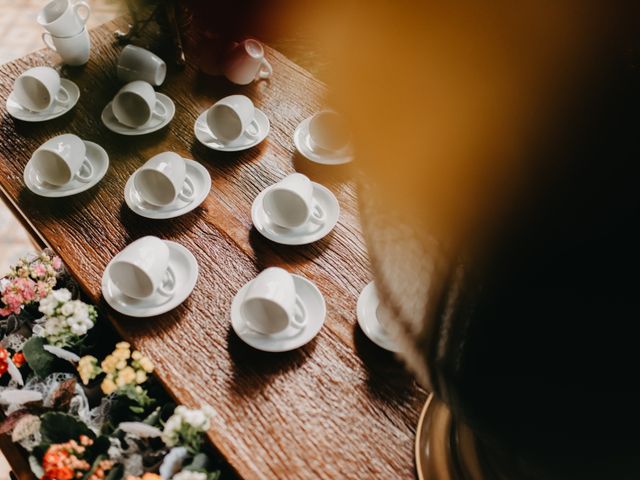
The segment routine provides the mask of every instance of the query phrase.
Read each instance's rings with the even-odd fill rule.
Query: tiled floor
[[[42,30],[35,20],[38,12],[47,2],[43,0],[0,0],[0,65],[29,53],[43,46],[41,38]],[[31,243],[26,233],[5,205],[0,200],[0,277],[4,273],[9,265],[18,257],[32,250]],[[120,0],[85,0],[91,7],[92,12],[88,24],[89,28],[99,25],[114,18],[119,12],[124,2]],[[0,453],[0,480],[9,480],[9,469],[4,458]]]

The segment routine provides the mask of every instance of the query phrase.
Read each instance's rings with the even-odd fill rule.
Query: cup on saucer
[[[255,39],[247,39],[242,42],[235,44],[228,54],[223,66],[223,72],[226,78],[232,82],[239,85],[246,85],[255,80],[268,78],[272,75],[273,70],[270,64],[266,59],[263,45]]]
[[[88,4],[82,1],[78,2],[71,2],[71,0],[52,0],[44,6],[37,16],[37,22],[54,36],[63,37],[74,36],[82,31],[90,15],[91,10]]]
[[[151,84],[144,81],[138,80],[129,83],[122,87],[115,97],[112,103],[112,111],[117,121],[123,125],[132,128],[140,128],[146,125],[155,117],[163,121],[167,118],[168,113],[167,109],[164,105],[157,97],[156,93]]]
[[[319,150],[330,152],[335,152],[341,150],[349,144],[350,137],[346,122],[342,116],[333,110],[324,110],[316,114],[310,119],[308,129],[310,146],[315,150]]]
[[[57,71],[50,67],[41,66],[31,68],[22,73],[15,81],[11,97],[22,107],[33,112],[44,112],[49,110],[56,102],[64,106],[69,103],[71,98],[69,93],[65,88],[61,86],[61,80]]]
[[[55,186],[63,186],[74,180],[86,183],[91,181],[93,176],[93,167],[87,159],[85,142],[79,137],[73,134],[64,134],[52,138],[40,146],[33,154],[29,163],[42,181]]]
[[[260,133],[260,129],[255,117],[256,116],[254,104],[246,95],[230,95],[220,100],[210,107],[206,114],[206,125],[216,138],[225,143],[230,143],[238,139],[243,136],[253,139],[257,138]]]
[[[156,155],[147,161],[134,175],[134,187],[143,200],[152,205],[163,207],[171,204],[177,199],[189,202],[193,201],[195,197],[195,188],[193,182],[186,175],[186,164],[184,159],[176,153],[167,151]]]
[[[158,294],[164,297],[171,297],[176,289],[176,277],[172,268],[169,264],[170,252],[166,243],[154,236],[145,236],[131,243],[116,256],[109,266],[108,275],[112,283],[126,296],[137,299],[145,299]]]
[[[357,318],[359,326],[368,338],[377,345],[386,350],[393,352],[400,352],[398,344],[390,333],[388,327],[391,317],[380,301],[378,295],[374,282],[370,282],[362,291],[357,302]]]
[[[314,190],[312,182],[304,175],[297,172],[286,177],[268,190],[263,197],[263,208],[270,220],[277,225],[289,229],[300,227],[310,222],[321,226],[325,223],[326,215],[323,209],[314,198]]]
[[[85,27],[82,31],[72,36],[59,37],[54,35],[49,32],[42,33],[42,39],[46,46],[59,54],[65,64],[73,66],[79,66],[87,63],[90,55],[90,37],[87,29]]]
[[[272,335],[283,331],[290,327],[301,330],[307,323],[307,313],[304,305],[296,293],[296,289],[292,275],[284,269],[276,267],[270,267],[259,274],[250,284],[240,306],[240,311],[249,329],[264,335]]]
[[[137,80],[142,80],[159,87],[164,81],[166,76],[166,63],[156,55],[144,48],[132,45],[127,45],[123,49],[119,56],[117,66],[117,75],[120,80],[126,82],[131,82]]]

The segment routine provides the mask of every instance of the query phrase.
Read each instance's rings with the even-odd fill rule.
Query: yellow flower
[[[118,361],[113,355],[109,355],[102,361],[101,365],[102,369],[107,373],[114,373],[116,369],[116,366]]]
[[[136,380],[136,374],[135,370],[131,367],[127,366],[119,372],[116,382],[117,386],[120,387],[130,384],[134,383]]]
[[[116,344],[116,349],[128,349],[130,348],[130,344],[127,342],[123,341]]]
[[[113,381],[110,375],[103,380],[103,381],[101,385],[102,392],[106,395],[108,395],[114,392],[117,388],[116,384]]]
[[[92,356],[88,355],[81,358],[77,366],[77,370],[84,385],[86,385],[99,373],[99,369],[97,365],[97,359]]]
[[[127,365],[127,361],[125,360],[119,360],[116,365],[115,367],[117,370],[121,370],[125,368]]]
[[[136,376],[135,381],[137,384],[141,384],[145,382],[147,379],[147,375],[145,371],[141,370],[137,370],[136,372]]]
[[[130,356],[130,351],[127,347],[127,349],[120,348],[116,348],[112,354],[113,356],[119,360],[127,360]]]
[[[150,373],[154,370],[154,366],[152,362],[148,357],[144,356],[139,360],[140,367],[145,371],[145,372]]]
[[[131,357],[134,360],[139,360],[142,358],[142,354],[138,351],[137,350],[132,352]]]

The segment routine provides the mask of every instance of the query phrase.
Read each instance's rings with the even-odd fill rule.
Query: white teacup
[[[326,217],[325,213],[313,197],[313,183],[304,175],[297,172],[284,178],[266,193],[263,199],[263,207],[272,222],[282,227],[289,228],[295,228],[303,225],[310,221],[319,225],[324,224]]]
[[[260,273],[251,283],[242,302],[241,313],[248,327],[262,334],[269,335],[283,331],[290,326],[297,328],[303,328],[307,321],[307,313],[304,305],[296,294],[295,286],[293,278],[286,270],[276,267],[271,267]]]
[[[38,23],[53,35],[60,37],[74,36],[82,31],[90,15],[91,10],[88,4],[82,1],[73,3],[69,0],[51,0],[39,13],[37,19]]]
[[[350,136],[346,122],[342,116],[336,112],[331,110],[324,110],[314,115],[309,122],[309,138],[311,143],[311,147],[315,149],[319,148],[323,150],[332,151],[337,151],[347,146],[350,140]]]
[[[159,238],[152,236],[145,236],[131,243],[117,255],[110,265],[108,274],[110,279],[124,295],[138,299],[145,299],[157,293],[163,296],[171,296],[175,292],[176,284],[175,273],[169,264],[170,252],[168,246]]]
[[[137,80],[129,83],[122,87],[114,98],[112,106],[113,113],[117,120],[122,124],[129,127],[135,128],[143,126],[149,122],[154,116],[164,121],[168,113],[165,107],[157,98],[156,92],[148,82]]]
[[[70,101],[70,96],[64,87],[61,86],[60,77],[57,71],[50,67],[41,66],[29,69],[24,72],[15,80],[13,90],[13,96],[17,102],[24,108],[36,112],[41,112],[47,110],[56,102],[65,105]]]
[[[156,55],[146,49],[132,45],[127,45],[123,49],[119,56],[117,66],[117,75],[120,80],[126,82],[131,82],[137,80],[142,80],[159,87],[164,81],[166,76],[166,63]]]
[[[236,43],[229,53],[223,66],[223,72],[227,79],[234,83],[241,85],[245,85],[250,83],[255,80],[268,78],[272,75],[273,70],[269,62],[265,58],[263,45],[255,39],[247,39],[240,43]]]
[[[62,186],[73,180],[78,180],[85,183],[91,180],[93,173],[93,167],[86,157],[86,147],[81,138],[73,134],[64,134],[52,138],[40,146],[32,155],[31,163],[41,180],[53,185]]]
[[[227,143],[231,142],[239,138],[243,135],[253,139],[259,135],[259,127],[255,117],[255,108],[252,101],[247,97],[243,95],[232,95],[224,98],[215,103],[208,111],[206,117],[206,123],[212,133],[221,141]]]
[[[134,180],[135,189],[146,202],[158,206],[165,206],[170,204],[178,198],[188,202],[193,201],[195,194],[195,189],[191,180],[186,175],[186,165],[184,159],[175,152],[164,152],[156,155],[147,161],[135,175]]]
[[[65,64],[73,66],[85,65],[88,62],[90,54],[90,37],[86,28],[79,33],[73,36],[67,37],[61,37],[55,36],[48,32],[43,32],[42,37],[43,41],[47,47],[59,54]]]

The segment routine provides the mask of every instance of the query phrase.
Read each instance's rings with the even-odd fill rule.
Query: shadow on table
[[[230,386],[236,394],[243,396],[251,397],[268,386],[273,379],[301,367],[312,355],[316,347],[317,337],[302,347],[288,352],[265,352],[257,350],[243,342],[236,334],[230,326],[227,337],[228,343],[228,349],[232,362],[232,378]]]
[[[321,256],[326,251],[329,249],[334,235],[334,231],[332,231],[320,240],[306,245],[282,245],[272,241],[261,235],[253,225],[249,233],[249,242],[255,255],[255,264],[259,271],[263,269],[274,265],[280,259],[282,263],[293,266],[298,264],[302,265]]]
[[[322,184],[328,185],[334,183],[342,183],[356,179],[356,173],[353,164],[335,165],[324,165],[313,162],[307,159],[297,151],[293,154],[292,161],[293,167],[297,172],[305,174],[312,180]]]
[[[395,354],[381,348],[368,339],[356,322],[354,329],[354,343],[356,351],[363,362],[367,376],[367,387],[373,399],[378,400],[387,405],[401,405],[416,395],[415,380]]]

